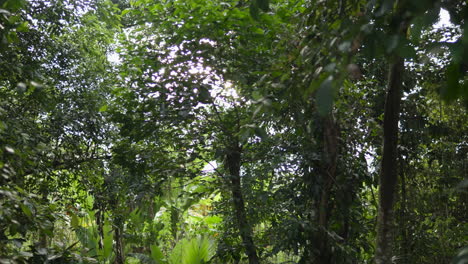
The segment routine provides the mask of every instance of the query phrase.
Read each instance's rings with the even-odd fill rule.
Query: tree
[[[2,204],[7,210],[4,216],[7,220],[1,229],[2,241],[2,256],[9,256],[20,261],[25,261],[29,258],[39,262],[48,257],[47,248],[54,254],[53,247],[49,245],[54,229],[54,223],[64,216],[55,209],[70,206],[50,201],[67,195],[74,196],[71,186],[78,181],[87,181],[78,173],[86,170],[90,164],[97,165],[99,160],[107,159],[101,148],[105,141],[105,132],[104,120],[98,109],[102,104],[105,82],[95,81],[105,79],[108,74],[105,69],[107,46],[111,41],[112,34],[102,28],[95,6],[76,1],[72,3],[60,2],[45,3],[18,1],[7,1],[3,3],[4,22],[10,26],[1,33],[6,37],[1,50],[3,73],[0,86],[2,110],[2,134],[0,142],[3,156],[2,161],[2,182],[5,192],[2,198]],[[28,236],[35,234],[29,248],[23,244]],[[88,8],[86,13],[78,14],[72,10],[76,8]],[[87,30],[100,32],[99,36],[89,37]],[[12,195],[17,198],[8,201],[7,196]],[[11,239],[14,235],[19,235],[19,240]],[[67,246],[59,250],[67,253]],[[9,154],[3,152],[6,148]]]
[[[117,0],[79,1],[5,1],[0,4],[0,184],[0,261],[26,263],[60,262],[103,263],[372,263],[422,263],[464,261],[463,245],[468,228],[464,223],[466,216],[466,98],[466,4],[459,1],[431,0],[421,2],[384,0],[378,1],[217,1],[199,0],[181,1]],[[450,15],[452,24],[444,28],[433,28],[443,7]]]

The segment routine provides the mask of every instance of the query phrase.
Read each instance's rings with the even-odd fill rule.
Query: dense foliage
[[[293,0],[214,1],[210,0],[0,0],[0,263],[250,263],[466,263],[468,259],[468,45],[467,2],[452,0],[380,0],[376,1],[344,0],[323,1]],[[441,13],[451,19],[444,24],[437,23]]]

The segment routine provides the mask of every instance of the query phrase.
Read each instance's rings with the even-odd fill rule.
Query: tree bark
[[[248,222],[246,215],[245,205],[241,187],[240,169],[241,163],[241,153],[242,149],[237,145],[226,153],[225,168],[229,174],[229,178],[230,188],[232,193],[233,205],[238,226],[240,233],[241,238],[249,260],[249,264],[258,264],[259,260],[255,246],[253,240],[253,234],[251,225]]]
[[[396,57],[390,68],[384,114],[384,122],[383,126],[384,132],[384,140],[383,153],[379,185],[379,208],[377,222],[377,230],[376,253],[375,260],[377,264],[386,264],[391,263],[392,256],[393,236],[393,215],[394,199],[396,188],[398,173],[397,156],[398,134],[398,128],[402,87],[402,77],[404,70],[404,58]]]
[[[114,247],[114,251],[116,256],[114,262],[114,264],[124,264],[125,262],[124,250],[122,234],[121,229],[122,231],[122,225],[119,223],[115,224],[117,225],[114,229],[114,240],[115,242]]]
[[[319,233],[319,255],[316,263],[323,264],[331,263],[331,258],[332,254],[330,248],[327,231],[328,226],[330,203],[330,194],[336,180],[337,161],[338,153],[338,140],[339,134],[337,126],[331,113],[323,119],[324,128],[323,133],[323,164],[322,172],[323,182],[319,208],[319,217],[318,222],[320,228]]]
[[[99,249],[103,249],[104,233],[104,211],[97,207],[96,209],[95,218],[98,232],[99,240],[98,245]]]
[[[400,166],[401,194],[401,199],[400,214],[399,219],[400,217],[400,223],[399,225],[403,227],[406,225],[406,219],[407,201],[406,176],[404,172],[403,172],[405,167],[404,166],[403,161],[400,156],[401,161],[400,162]],[[401,253],[400,253],[403,259],[403,263],[407,263],[409,254],[408,231],[406,228],[401,228]]]

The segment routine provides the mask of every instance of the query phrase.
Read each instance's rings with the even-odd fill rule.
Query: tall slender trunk
[[[248,222],[246,215],[245,205],[241,187],[240,169],[241,163],[241,154],[242,148],[237,144],[226,154],[225,167],[229,174],[230,187],[232,194],[233,204],[235,212],[235,215],[240,233],[243,244],[244,247],[249,260],[249,264],[258,264],[259,260],[255,246],[253,240],[253,234],[251,225]]]
[[[404,58],[396,57],[390,68],[384,114],[384,122],[383,126],[384,132],[384,141],[382,162],[379,185],[379,208],[377,222],[377,230],[376,253],[375,260],[377,264],[386,264],[391,263],[393,240],[393,215],[394,199],[396,188],[398,174],[397,155],[398,133],[398,124],[399,120],[402,84],[402,77],[404,70]]]
[[[393,252],[394,214],[394,204],[396,188],[398,176],[398,155],[397,151],[398,145],[398,129],[402,91],[404,68],[404,59],[395,53],[390,64],[387,86],[387,91],[384,110],[384,120],[383,127],[384,133],[383,152],[379,183],[379,207],[377,221],[377,231],[375,260],[376,264],[384,264],[391,263]],[[392,33],[397,35],[402,39],[406,39],[409,22],[411,19],[406,12],[407,1],[398,1],[393,18],[393,23]]]
[[[99,249],[103,249],[104,233],[104,228],[103,230],[104,222],[104,212],[99,206],[95,206],[96,213],[95,214],[95,218],[97,227],[98,235],[98,240],[99,238],[98,245]]]
[[[401,169],[400,173],[401,187],[401,196],[400,217],[399,215],[400,221],[400,226],[404,227],[406,223],[407,198],[406,187],[406,176],[404,172],[403,173],[404,168],[402,160],[400,156],[400,163]],[[401,263],[408,263],[409,250],[408,235],[408,230],[405,228],[401,228],[401,254],[403,258],[403,262]]]
[[[319,254],[316,263],[323,264],[331,263],[332,251],[331,253],[327,231],[329,218],[330,200],[330,194],[336,180],[337,161],[338,153],[338,140],[339,134],[338,129],[332,114],[331,113],[323,119],[324,128],[323,133],[323,166],[322,171],[323,183],[319,206],[319,216],[318,223],[320,228],[319,233],[319,245],[318,243]]]
[[[122,234],[122,227],[123,227],[120,223],[116,223],[116,227],[114,229],[114,240],[115,242],[114,247],[115,257],[114,264],[124,264],[125,262],[124,250]]]

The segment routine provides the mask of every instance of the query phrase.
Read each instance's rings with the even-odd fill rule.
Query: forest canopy
[[[457,0],[326,0],[13,0],[0,0],[0,263],[149,263],[153,264],[280,263],[322,264],[341,263],[468,263],[468,23],[468,2]]]

